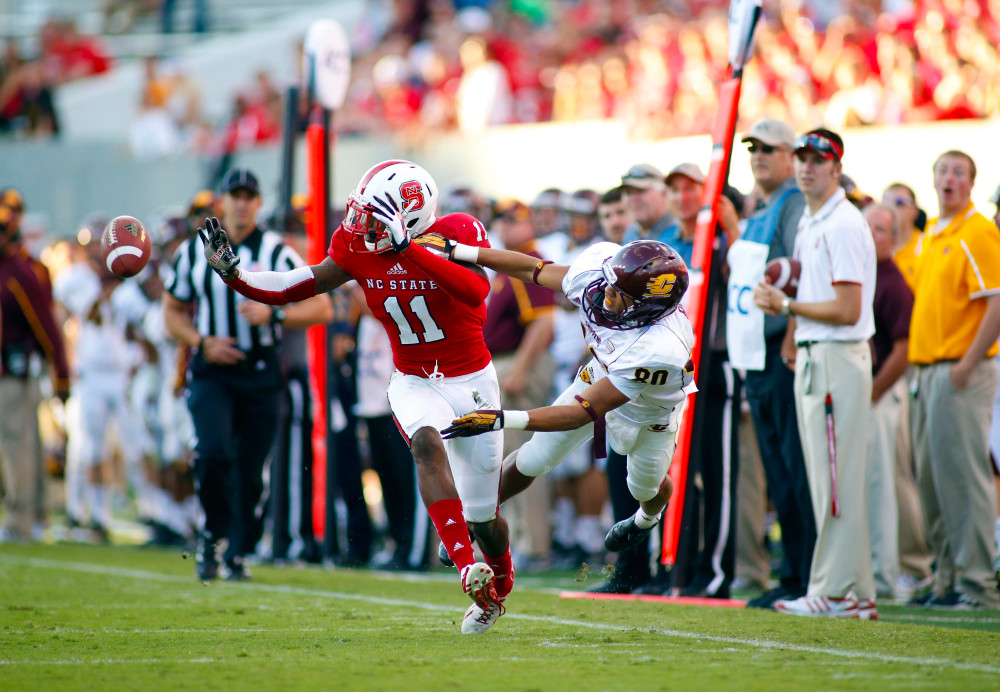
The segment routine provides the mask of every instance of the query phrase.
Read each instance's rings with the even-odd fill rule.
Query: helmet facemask
[[[352,233],[351,249],[356,252],[363,253],[380,253],[393,249],[389,229],[373,215],[369,207],[357,194],[352,194],[348,200],[346,217],[342,223],[345,230]]]

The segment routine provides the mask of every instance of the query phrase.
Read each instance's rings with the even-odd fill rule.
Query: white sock
[[[108,495],[106,489],[103,485],[91,482],[86,485],[89,498],[91,514],[91,520],[96,523],[107,528],[110,522],[110,513],[108,505]]]
[[[552,539],[562,545],[568,547],[572,546],[574,542],[574,528],[576,516],[574,503],[570,498],[562,497],[557,499],[551,513],[553,526],[553,532]]]
[[[603,553],[606,530],[605,526],[599,516],[582,515],[578,517],[575,529],[575,543],[592,555]]]
[[[650,528],[656,525],[659,520],[659,515],[654,515],[652,516],[645,513],[641,507],[640,507],[635,514],[634,521],[637,527],[645,529],[646,528]]]

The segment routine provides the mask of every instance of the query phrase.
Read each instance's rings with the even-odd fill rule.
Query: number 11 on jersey
[[[411,298],[408,305],[410,312],[415,315],[423,326],[423,332],[420,336],[414,332],[396,296],[390,296],[385,299],[383,307],[396,324],[399,330],[399,340],[401,345],[410,345],[440,341],[445,338],[445,334],[430,315],[424,295],[418,294]]]

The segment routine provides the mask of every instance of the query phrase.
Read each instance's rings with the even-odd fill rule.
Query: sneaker
[[[858,599],[858,618],[864,620],[878,620],[878,614],[875,600],[868,599]]]
[[[933,587],[929,587],[921,591],[916,592],[906,604],[911,607],[929,607],[931,601],[940,597],[934,594]]]
[[[933,586],[933,577],[929,576],[923,579],[917,577],[909,574],[900,574],[897,579],[895,593],[895,601],[899,604],[906,604],[916,595],[925,593]]]
[[[499,603],[494,584],[495,579],[493,570],[485,563],[477,562],[464,568],[461,573],[463,589],[467,595],[484,610],[490,609],[493,603]]]
[[[936,596],[929,601],[928,606],[936,609],[959,610],[984,610],[983,605],[968,595],[955,591],[949,593],[941,596]]]
[[[249,581],[251,578],[251,574],[243,557],[236,557],[234,558],[225,560],[220,574],[226,581]]]
[[[473,603],[466,611],[461,628],[462,634],[485,634],[505,611],[503,603],[503,599],[490,603],[488,608],[484,608],[477,603]]]
[[[199,580],[204,581],[214,580],[218,577],[220,564],[217,549],[217,545],[213,542],[205,538],[199,538],[196,556],[196,575]]]
[[[779,599],[774,604],[774,608],[778,613],[806,616],[831,617],[838,618],[859,618],[859,603],[853,592],[849,592],[845,597],[841,598],[807,595],[793,600]]]
[[[634,516],[618,522],[611,529],[605,539],[605,546],[608,551],[613,552],[619,552],[636,546],[649,536],[655,525],[645,529],[637,527]]]

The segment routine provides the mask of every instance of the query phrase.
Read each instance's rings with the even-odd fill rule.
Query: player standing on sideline
[[[426,170],[408,161],[392,160],[377,164],[365,174],[350,197],[345,220],[333,235],[328,256],[321,264],[285,272],[251,272],[240,269],[225,232],[214,218],[207,220],[208,230],[200,229],[208,261],[233,289],[254,300],[278,306],[332,290],[354,278],[363,289],[367,304],[390,336],[395,370],[387,392],[393,415],[415,458],[421,495],[440,537],[461,575],[463,590],[473,599],[462,625],[463,634],[485,633],[504,611],[503,604],[513,585],[507,524],[497,511],[503,440],[499,433],[473,441],[444,442],[438,432],[455,416],[475,405],[477,391],[498,400],[498,379],[482,335],[489,283],[481,270],[448,262],[420,245],[429,234],[488,248],[487,234],[482,224],[464,213],[435,218],[438,189]],[[484,552],[486,563],[475,562],[467,520]]]
[[[627,456],[627,486],[640,505],[635,515],[615,523],[605,540],[606,549],[615,552],[630,548],[646,538],[654,527],[673,492],[667,473],[673,454],[682,406],[687,395],[695,390],[691,352],[694,340],[692,326],[679,305],[688,284],[687,266],[674,250],[659,241],[636,241],[624,246],[603,242],[589,247],[568,266],[542,261],[520,253],[444,243],[445,251],[456,260],[475,262],[496,271],[564,293],[578,307],[592,359],[551,406],[526,411],[500,410],[482,400],[478,409],[456,419],[443,433],[446,439],[478,435],[505,427],[538,431],[531,440],[505,460],[500,493],[501,502],[526,489],[536,477],[549,472],[578,447],[593,438],[598,449],[604,448],[605,419],[612,449]]]

